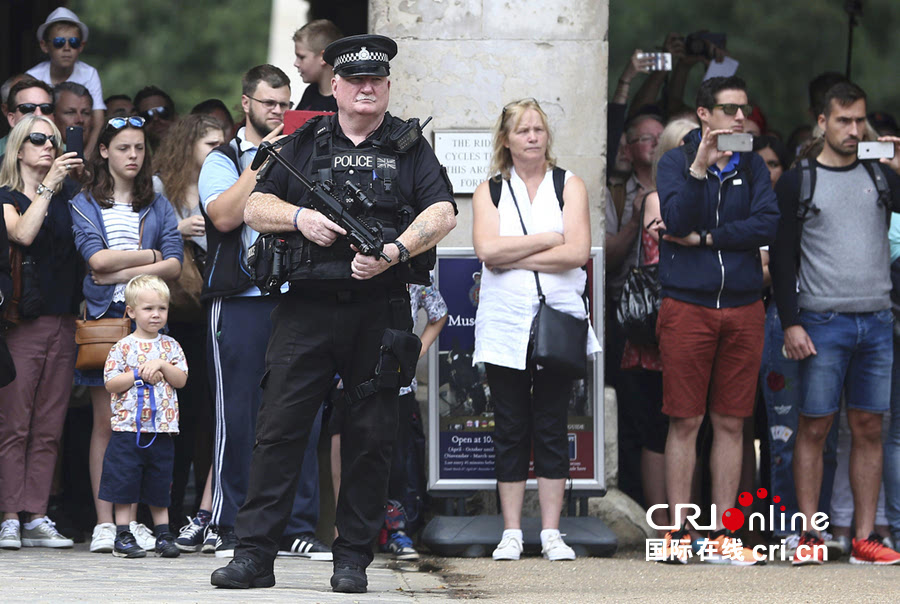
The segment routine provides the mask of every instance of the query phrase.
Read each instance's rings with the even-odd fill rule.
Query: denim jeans
[[[885,498],[885,512],[891,532],[895,539],[900,538],[900,338],[895,336],[893,345],[894,351],[892,374],[892,385],[890,423],[887,437],[884,446],[883,479]]]
[[[760,380],[766,407],[769,434],[771,493],[781,497],[781,504],[785,506],[785,517],[790,518],[799,511],[793,475],[793,453],[798,424],[800,395],[800,364],[783,356],[784,335],[775,304],[771,302],[766,315],[764,348],[760,373]],[[831,506],[830,502],[836,466],[837,426],[836,421],[827,438],[824,453],[823,478],[819,501],[819,510],[828,513]],[[789,529],[783,534],[791,534]]]
[[[818,352],[800,362],[801,390],[800,412],[811,417],[824,417],[840,411],[842,394],[846,396],[847,408],[878,414],[888,413],[890,407],[893,348],[893,317],[890,309],[874,312],[858,313],[801,311],[799,319]]]

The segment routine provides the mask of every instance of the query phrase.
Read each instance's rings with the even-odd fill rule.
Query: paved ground
[[[684,567],[643,562],[643,553],[626,552],[609,559],[580,559],[572,563],[551,563],[532,556],[516,562],[496,563],[489,559],[453,559],[424,557],[420,563],[398,565],[379,555],[369,572],[369,594],[349,596],[330,592],[331,564],[298,559],[278,559],[275,570],[278,583],[274,588],[245,591],[218,590],[209,586],[209,574],[223,562],[198,553],[171,560],[152,557],[133,561],[88,553],[86,544],[71,550],[24,549],[17,552],[0,551],[0,602],[127,602],[144,601],[173,602],[374,602],[401,603],[446,601],[450,599],[486,599],[496,602],[567,604],[571,602],[703,602],[707,601],[812,602],[895,602],[900,600],[900,567],[853,566],[842,560],[819,567],[794,568],[782,561],[762,567],[736,568],[694,562]]]

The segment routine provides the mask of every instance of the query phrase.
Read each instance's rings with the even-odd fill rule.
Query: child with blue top
[[[111,426],[113,432],[105,454],[99,492],[100,499],[113,503],[116,525],[116,538],[112,554],[117,557],[136,558],[145,556],[146,552],[136,541],[130,529],[131,504],[142,502],[149,506],[156,529],[155,552],[162,557],[178,557],[180,552],[169,529],[168,510],[174,465],[174,446],[172,435],[178,433],[178,410],[176,388],[182,388],[187,380],[187,366],[182,348],[174,338],[158,333],[166,324],[168,314],[169,290],[164,281],[155,275],[141,275],[130,280],[125,289],[126,312],[136,325],[135,331],[112,346],[104,368],[105,389],[111,394]]]

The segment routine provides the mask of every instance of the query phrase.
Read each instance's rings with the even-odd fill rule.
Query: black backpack
[[[801,177],[800,196],[796,214],[799,226],[805,218],[811,209],[815,215],[821,211],[812,204],[816,180],[816,168],[809,159],[805,158],[799,162],[798,167]],[[891,217],[891,191],[882,167],[879,162],[861,161],[872,179],[878,193],[878,204],[886,210],[886,220],[890,225]]]
[[[559,204],[561,211],[564,205],[563,194],[565,183],[565,176],[566,170],[559,167],[554,167],[553,172],[553,179],[555,191]],[[494,177],[488,181],[492,202],[498,208],[502,190],[502,180]]]

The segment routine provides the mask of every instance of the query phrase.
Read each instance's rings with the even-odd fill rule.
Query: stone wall
[[[549,115],[554,141],[552,146],[560,164],[581,176],[588,186],[594,245],[602,245],[604,196],[608,41],[608,0],[571,0],[514,2],[497,0],[371,0],[369,11],[369,31],[397,39],[400,53],[392,62],[391,113],[404,117],[434,117],[426,132],[430,138],[432,129],[491,129],[506,102],[533,96]],[[471,246],[471,196],[458,196],[459,225],[441,244],[447,246]]]

